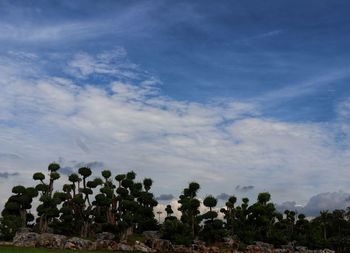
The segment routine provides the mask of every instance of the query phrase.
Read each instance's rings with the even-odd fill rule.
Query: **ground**
[[[3,253],[24,253],[22,252],[29,253],[48,253],[46,252],[53,253],[71,253],[75,251],[67,250],[48,249],[42,248],[24,248],[5,246],[0,246],[0,252]],[[92,253],[90,252],[99,253],[110,253],[110,251],[88,251],[82,250],[78,252],[81,253],[88,253],[86,252]],[[132,253],[134,252],[129,252]]]

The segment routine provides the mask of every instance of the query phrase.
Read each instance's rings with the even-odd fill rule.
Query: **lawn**
[[[71,253],[75,252],[82,253],[88,253],[86,252],[93,253],[111,253],[111,251],[91,251],[81,250],[77,251],[67,250],[49,249],[41,248],[24,248],[5,246],[0,246],[0,253],[20,253],[24,252],[29,253],[47,253],[45,252],[54,253]]]

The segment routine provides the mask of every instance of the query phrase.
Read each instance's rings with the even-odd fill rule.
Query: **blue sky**
[[[68,172],[83,163],[93,164],[97,174],[104,166],[116,171],[133,169],[143,176],[152,176],[155,181],[155,193],[177,195],[188,182],[196,180],[203,184],[202,195],[226,193],[255,198],[259,191],[270,191],[276,202],[293,201],[297,204],[306,205],[311,197],[323,193],[335,200],[333,193],[339,193],[339,207],[347,205],[348,182],[344,178],[350,163],[349,130],[350,108],[350,53],[348,49],[350,38],[349,1],[236,1],[0,1],[0,173],[1,187],[8,188],[7,184],[27,183],[32,172],[52,161],[60,161]]]

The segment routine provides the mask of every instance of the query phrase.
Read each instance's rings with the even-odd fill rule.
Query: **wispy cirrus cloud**
[[[318,90],[322,89],[323,87],[330,86],[334,83],[340,80],[343,80],[350,77],[350,67],[342,67],[344,68],[333,70],[327,70],[327,72],[317,76],[318,77],[312,77],[307,80],[296,83],[293,85],[286,85],[282,88],[271,91],[266,93],[261,96],[253,99],[256,101],[264,103],[275,102],[279,102],[294,98],[311,94]]]

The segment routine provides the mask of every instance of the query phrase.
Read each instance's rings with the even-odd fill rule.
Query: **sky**
[[[46,170],[48,164],[54,161],[61,164],[63,177],[83,166],[90,166],[97,177],[103,169],[109,169],[115,174],[133,170],[138,174],[138,181],[150,176],[154,181],[153,191],[161,203],[173,201],[192,180],[201,184],[200,197],[212,194],[223,200],[233,194],[240,198],[247,196],[254,202],[259,192],[268,191],[279,208],[298,208],[311,215],[321,210],[350,207],[350,186],[348,177],[350,165],[350,55],[348,48],[350,40],[350,3],[346,1],[311,0],[307,1],[254,0],[212,1],[87,1],[12,1],[0,0],[0,203],[2,207],[12,188],[16,184],[33,185],[31,177],[34,172]]]

